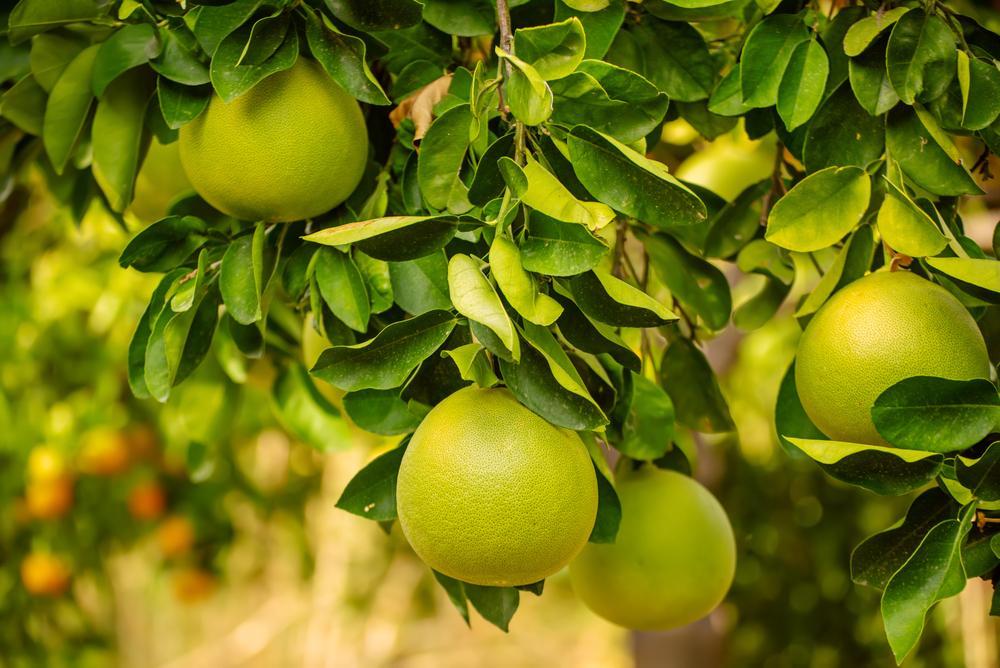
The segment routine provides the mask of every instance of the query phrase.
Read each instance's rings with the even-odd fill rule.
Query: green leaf
[[[748,187],[730,202],[723,201],[722,207],[712,214],[702,245],[705,257],[729,258],[753,240],[760,228],[760,210],[753,205],[770,190],[772,184],[770,179],[764,179]]]
[[[459,313],[486,326],[496,334],[506,349],[511,352],[516,361],[519,357],[519,338],[512,322],[494,288],[482,273],[479,261],[467,255],[459,253],[452,256],[448,264],[448,284],[452,302]]]
[[[810,173],[832,166],[845,166],[852,165],[864,168],[882,156],[885,150],[885,135],[884,120],[872,116],[860,106],[849,86],[843,85],[829,97],[816,113],[807,127],[803,148],[803,160]]]
[[[21,0],[10,12],[8,23],[9,29],[8,38],[12,44],[17,44],[36,34],[64,25],[98,19],[106,15],[114,3],[109,0]]]
[[[113,211],[121,212],[131,203],[135,178],[146,137],[143,131],[145,113],[153,93],[152,82],[147,73],[140,70],[132,70],[118,78],[107,88],[98,103],[92,126],[93,172],[95,179],[107,198]]]
[[[463,582],[449,577],[432,569],[432,573],[439,584],[446,593],[450,601],[464,619],[467,625],[470,625],[470,620],[467,600]]]
[[[188,272],[185,268],[177,268],[164,275],[151,295],[149,302],[138,323],[129,344],[127,356],[127,373],[129,386],[135,396],[141,399],[148,398],[152,395],[146,384],[145,377],[145,366],[146,352],[153,327],[165,306],[168,293],[173,287],[179,278]]]
[[[570,157],[575,173],[585,187],[602,202],[623,213],[655,227],[667,228],[678,225],[696,224],[707,219],[707,211],[703,202],[692,192],[671,175],[663,164],[646,158],[612,138],[584,126],[576,126],[570,133],[568,143]]]
[[[562,20],[566,18],[575,17],[581,21],[586,34],[585,58],[600,59],[604,57],[621,26],[625,15],[625,0],[558,0],[555,4],[555,20]]]
[[[237,0],[225,5],[202,7],[195,20],[193,31],[198,42],[207,55],[212,56],[217,50],[222,40],[248,21],[262,3],[262,0]],[[247,42],[245,37],[241,47]]]
[[[444,351],[442,355],[447,355],[455,364],[458,369],[462,379],[474,382],[480,387],[485,388],[491,387],[497,384],[499,380],[494,373],[485,349],[479,343],[470,343],[451,350]]]
[[[550,81],[566,77],[575,70],[584,57],[586,46],[586,37],[583,25],[578,18],[573,17],[556,23],[519,29],[515,31],[514,40],[515,51],[521,59],[532,65],[543,79]]]
[[[890,81],[902,101],[911,106],[916,100],[927,101],[937,98],[944,93],[955,75],[956,67],[956,48],[955,39],[948,25],[936,15],[926,13],[919,8],[902,15],[893,26],[887,47],[886,62]]]
[[[641,361],[638,355],[624,343],[612,327],[591,319],[583,313],[573,300],[568,290],[555,283],[553,295],[563,307],[563,312],[558,321],[560,332],[567,341],[576,349],[596,355],[607,353],[617,362],[630,370],[637,371],[641,369]]]
[[[444,250],[429,255],[410,261],[389,263],[390,278],[396,303],[411,315],[419,315],[428,311],[452,308],[448,287],[448,265]]]
[[[791,284],[784,283],[769,276],[765,280],[761,290],[740,304],[733,313],[733,322],[735,326],[744,331],[751,331],[760,327],[770,321],[784,302],[791,289]]]
[[[886,125],[886,148],[905,174],[913,183],[934,194],[952,196],[967,194],[977,195],[983,193],[962,163],[962,158],[949,137],[944,133],[930,115],[918,108],[898,107],[888,113]]]
[[[794,315],[800,319],[806,319],[818,311],[830,296],[849,283],[865,275],[871,265],[875,244],[874,237],[871,226],[865,225],[856,230],[840,250],[831,265],[813,290],[797,309]]]
[[[213,55],[210,67],[211,84],[223,102],[231,102],[271,74],[291,68],[299,57],[299,42],[297,30],[288,29],[280,45],[270,57],[258,64],[247,63],[239,64],[251,38],[252,26],[249,22],[224,38]],[[256,40],[264,36],[254,36]],[[272,28],[280,30],[279,25]]]
[[[503,631],[508,633],[510,621],[519,606],[519,591],[513,587],[493,587],[464,583],[464,588],[469,601],[484,619]]]
[[[732,432],[735,428],[728,405],[722,393],[713,370],[702,352],[689,339],[679,338],[670,343],[664,352],[659,371],[660,383],[669,395],[674,407],[678,422],[695,430],[706,433]]]
[[[336,503],[336,507],[359,516],[378,521],[391,521],[397,518],[396,501],[396,485],[399,468],[406,450],[406,442],[374,459],[358,472],[346,486],[342,494]]]
[[[389,324],[372,339],[353,346],[335,346],[323,352],[310,373],[346,391],[368,389],[392,389],[400,386],[418,365],[444,343],[457,322],[454,315],[446,311],[436,310],[405,320]]]
[[[553,121],[569,126],[582,124],[612,136],[622,142],[634,142],[646,136],[661,123],[668,107],[668,98],[651,83],[633,72],[602,61],[584,60],[575,72],[551,84],[555,100]]]
[[[74,34],[60,31],[35,36],[32,40],[29,58],[30,70],[35,81],[47,92],[51,92],[54,86],[69,65],[89,43]],[[88,89],[89,73],[83,83]]]
[[[543,326],[552,325],[561,314],[562,308],[556,301],[544,293],[540,292],[534,278],[522,266],[520,254],[518,246],[501,234],[497,234],[490,249],[489,258],[491,275],[510,304],[525,320]]]
[[[585,202],[577,199],[557,177],[543,167],[529,155],[522,171],[527,180],[527,187],[520,195],[522,203],[556,220],[583,225],[592,230],[602,228],[614,219],[615,213],[607,206],[598,202]]]
[[[868,207],[871,190],[870,176],[862,169],[857,167],[829,167],[807,177],[797,184],[773,206],[769,215],[765,239],[781,247],[794,251],[805,252],[817,251],[832,245],[841,239],[860,222]]]
[[[343,33],[334,26],[325,15],[319,15],[309,12],[306,27],[306,37],[311,53],[330,76],[352,96],[366,103],[380,105],[389,105],[390,101],[366,62],[366,46],[364,41],[357,37]]]
[[[709,262],[688,252],[676,239],[667,235],[648,235],[636,232],[636,237],[643,243],[649,256],[650,265],[670,291],[672,295],[701,319],[710,330],[717,331],[723,329],[729,321],[732,304],[730,289],[724,274]]]
[[[622,437],[615,447],[624,455],[634,459],[650,461],[661,457],[669,448],[674,438],[674,408],[669,396],[662,388],[642,375],[632,373],[633,391],[632,401],[622,428]]]
[[[775,428],[781,444],[786,451],[794,456],[800,455],[800,451],[794,447],[788,438],[794,438],[814,440],[822,440],[826,437],[812,422],[803,408],[797,392],[795,381],[794,359],[782,379],[777,398],[775,409]]]
[[[0,114],[18,128],[31,135],[41,135],[43,131],[43,119],[46,102],[46,94],[29,73],[21,79],[13,86],[4,92],[0,100]]]
[[[878,214],[877,224],[884,241],[894,250],[912,257],[924,257],[938,254],[947,246],[948,240],[927,213],[909,198],[907,194],[885,177],[885,198]]]
[[[363,276],[351,256],[333,249],[324,247],[317,252],[315,265],[316,281],[324,301],[329,307],[332,313],[354,331],[363,333],[367,330],[371,309],[371,305]]]
[[[927,264],[937,271],[961,283],[981,288],[993,293],[1000,293],[1000,262],[994,259],[934,257],[926,259]]]
[[[501,196],[506,185],[498,163],[501,158],[514,156],[514,133],[508,132],[491,143],[480,159],[472,182],[469,187],[468,200],[477,206],[485,206],[493,199]]]
[[[418,164],[418,178],[422,195],[427,205],[439,210],[449,209],[449,202],[460,201],[467,203],[468,189],[460,178],[460,174],[468,148],[473,138],[470,134],[473,118],[470,105],[462,104],[448,110],[434,121],[421,141]],[[454,213],[463,213],[472,207],[468,205]]]
[[[929,531],[913,554],[887,584],[883,595],[881,607],[887,636],[897,662],[900,663],[916,644],[924,628],[926,614],[937,601],[956,595],[965,588],[966,574],[961,558],[961,546],[972,525],[971,518],[975,510],[974,505],[969,505],[958,519],[943,520]]]
[[[57,174],[62,174],[85,129],[94,100],[90,85],[90,81],[96,55],[99,47],[93,45],[79,53],[65,69],[62,76],[56,81],[46,104],[42,135],[45,148]]]
[[[387,30],[396,30],[421,23],[422,4],[413,0],[324,0],[325,4],[336,17],[353,28],[367,32]]]
[[[534,67],[496,46],[496,54],[510,63],[510,78],[506,85],[506,102],[514,116],[520,121],[529,126],[539,125],[547,120],[552,115],[554,98],[550,87]]]
[[[859,55],[869,47],[883,32],[891,27],[905,14],[909,11],[910,7],[898,7],[893,9],[878,12],[851,25],[846,34],[843,41],[844,52],[848,56],[853,58]]]
[[[800,44],[809,40],[809,33],[802,21],[796,14],[779,14],[767,17],[752,29],[744,44],[740,61],[740,84],[744,104],[752,108],[773,106],[778,100],[779,86],[795,50]]]
[[[595,459],[594,464],[598,490],[598,508],[593,529],[587,542],[602,544],[614,543],[619,530],[622,515],[621,502],[613,485],[599,464]],[[584,438],[586,444],[593,442],[593,438]],[[604,457],[603,453],[598,450],[596,456]],[[591,450],[592,457],[596,454]]]
[[[94,96],[101,97],[108,85],[125,72],[148,62],[159,54],[162,47],[155,30],[149,23],[128,24],[114,33],[99,46],[93,66],[92,87]]]
[[[494,34],[496,27],[496,11],[493,3],[488,0],[424,0],[423,18],[427,23],[444,32],[460,36],[469,37]]]
[[[817,40],[813,39],[799,44],[793,52],[779,86],[777,100],[777,111],[789,133],[804,124],[813,116],[823,97],[829,70],[829,61],[823,48]]]
[[[454,237],[459,220],[452,216],[431,215],[427,216],[393,216],[355,222],[328,228],[303,237],[307,241],[329,246],[344,246],[355,244],[365,253],[377,259],[398,262],[421,258],[441,249]]]
[[[954,380],[922,376],[901,380],[886,390],[879,396],[871,410],[873,422],[881,435],[894,445],[915,450],[945,453],[966,449],[981,440],[1000,424],[1000,397],[992,383],[986,379]]]
[[[499,358],[500,371],[504,382],[521,403],[547,420],[560,427],[576,430],[593,430],[607,424],[608,420],[589,394],[557,361],[531,343],[527,342],[520,349],[520,361],[516,363]]]
[[[638,288],[603,271],[592,270],[569,279],[567,283],[572,292],[574,300],[583,312],[593,319],[613,326],[634,327],[656,327],[677,319],[677,315],[661,303]]]
[[[942,521],[955,518],[959,509],[958,505],[943,491],[935,487],[922,492],[910,505],[904,518],[888,529],[871,536],[857,546],[851,554],[851,577],[855,583],[883,590],[890,579],[910,557],[930,529]]]
[[[708,101],[707,108],[711,113],[727,117],[734,116],[742,116],[752,109],[744,104],[740,82],[741,74],[740,62],[737,62],[715,87]]]
[[[238,323],[248,325],[262,319],[260,292],[255,279],[252,244],[252,236],[244,235],[231,242],[223,257],[220,272],[219,286],[228,312]]]
[[[707,99],[711,93],[715,83],[717,69],[703,37],[696,28],[686,22],[667,22],[647,17],[643,22],[634,26],[630,32],[639,50],[644,54],[642,74],[671,99],[688,102]]]
[[[283,426],[297,438],[321,452],[328,452],[343,449],[351,444],[351,436],[347,426],[337,410],[316,388],[306,369],[299,364],[293,363],[279,374],[272,387],[271,400],[272,410]]]
[[[400,399],[400,388],[385,390],[366,389],[348,393],[343,396],[343,406],[346,413],[357,426],[369,432],[389,436],[412,432],[420,423],[421,417],[411,412],[406,401]]]
[[[162,45],[161,53],[150,61],[150,66],[160,75],[174,82],[188,86],[202,85],[210,82],[209,70],[206,64],[202,62],[201,57],[186,27],[179,27],[174,29],[161,28],[158,34]]]
[[[987,62],[974,57],[970,62],[970,73],[969,90],[962,120],[962,128],[969,130],[980,130],[994,123],[1000,114],[1000,71],[993,62]]]
[[[186,261],[206,240],[207,226],[203,220],[193,216],[170,216],[156,222],[142,230],[133,237],[120,255],[118,262],[123,267],[130,267],[142,272],[167,272]]]
[[[959,482],[969,490],[975,498],[985,501],[1000,501],[1000,440],[990,444],[984,453],[978,459],[971,459],[960,456],[956,458],[956,475]],[[1000,408],[996,411],[1000,414]]]
[[[571,276],[585,272],[597,266],[609,250],[602,240],[595,237],[583,226],[564,222],[551,217],[534,210],[528,219],[528,235],[520,245],[521,260],[524,268],[530,271],[549,276]]]
[[[209,104],[212,96],[210,87],[204,86],[199,88],[176,84],[161,76],[157,82],[157,97],[164,120],[170,129],[179,129],[199,116]]]
[[[827,474],[843,482],[862,487],[880,495],[902,495],[920,488],[932,481],[941,469],[943,457],[940,453],[826,440],[797,438],[786,436],[785,438],[821,466]]]
[[[880,116],[894,107],[899,101],[899,97],[889,79],[885,64],[885,46],[883,44],[877,48],[871,49],[859,57],[851,59],[849,65],[849,75],[850,85],[860,106],[872,116]]]

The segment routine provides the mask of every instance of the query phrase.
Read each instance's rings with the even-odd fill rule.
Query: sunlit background
[[[474,615],[469,629],[396,529],[387,535],[375,524],[333,507],[352,473],[393,442],[338,423],[320,449],[292,438],[274,415],[270,390],[275,371],[265,358],[247,363],[224,335],[216,338],[211,359],[164,404],[133,399],[126,380],[126,349],[157,277],[119,269],[116,258],[131,234],[161,214],[178,185],[171,150],[156,146],[140,180],[138,201],[122,226],[95,205],[79,224],[53,195],[60,182],[39,170],[16,189],[0,216],[0,666],[212,666],[601,667],[652,666],[871,667],[892,665],[879,614],[879,593],[852,584],[848,567],[851,548],[864,537],[893,523],[908,500],[883,498],[837,483],[781,447],[772,426],[778,384],[793,355],[799,331],[789,305],[818,278],[806,268],[781,316],[752,333],[729,328],[706,348],[732,407],[739,434],[697,440],[697,475],[718,495],[732,518],[740,551],[736,582],[725,604],[704,621],[670,633],[632,633],[599,620],[575,599],[564,572],[548,580],[542,598],[524,594],[508,635]],[[997,666],[997,626],[987,614],[992,587],[974,579],[963,594],[936,606],[917,652],[904,666]],[[676,167],[696,149],[700,156],[680,169],[689,179],[739,192],[739,178],[754,180],[755,158],[769,171],[774,146],[757,146],[735,133],[706,148],[683,123],[667,125],[657,157]],[[1000,199],[995,192],[965,214],[971,233],[988,247]],[[755,293],[754,280],[726,264],[737,303]]]

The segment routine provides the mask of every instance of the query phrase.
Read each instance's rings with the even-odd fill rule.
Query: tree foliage
[[[186,0],[21,0],[9,13],[8,43],[3,45],[0,165],[9,183],[35,163],[78,218],[94,205],[121,216],[133,198],[136,175],[152,138],[169,144],[214,96],[234,100],[264,78],[309,56],[365,107],[370,139],[368,170],[347,202],[318,218],[286,224],[233,220],[193,195],[174,201],[168,215],[138,232],[121,254],[122,267],[162,275],[127,351],[128,380],[136,396],[165,401],[215,348],[227,368],[266,354],[282,369],[273,387],[274,406],[287,428],[321,448],[336,409],[318,392],[316,382],[340,388],[345,410],[359,426],[383,434],[409,434],[432,406],[460,386],[505,384],[523,404],[556,425],[586,433],[598,470],[605,466],[595,436],[628,457],[680,468],[678,433],[731,431],[733,420],[701,345],[731,324],[752,330],[782,310],[796,280],[816,285],[793,309],[803,324],[837,290],[872,269],[902,264],[951,290],[976,316],[1000,301],[1000,265],[965,234],[959,203],[981,193],[990,153],[1000,151],[1000,37],[941,2],[836,3],[754,0],[543,0],[453,3],[442,0]],[[788,373],[778,402],[777,427],[785,442],[818,462],[831,476],[882,494],[909,494],[935,481],[948,511],[917,498],[902,524],[863,543],[853,557],[856,581],[881,586],[887,635],[898,661],[914,647],[930,605],[961,590],[967,576],[994,577],[1000,549],[969,551],[994,533],[1000,400],[991,382],[911,378],[881,395],[871,414],[891,448],[828,441],[808,422]],[[773,172],[730,200],[672,175],[655,153],[663,126],[679,118],[710,140],[741,126],[751,138],[776,137]],[[403,445],[361,470],[340,506],[388,522],[395,516],[394,481]],[[468,602],[502,629],[516,610],[518,592],[470,586],[438,578],[467,619]],[[596,540],[612,540],[620,509],[603,470]],[[728,279],[733,269],[761,276],[760,291],[735,306]],[[318,334],[329,346],[315,361],[301,357],[302,338]],[[888,549],[863,549],[876,539]]]

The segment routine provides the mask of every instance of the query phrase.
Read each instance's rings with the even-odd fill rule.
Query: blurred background
[[[365,462],[395,442],[338,423],[321,449],[295,440],[274,415],[270,390],[275,371],[264,358],[248,363],[232,353],[232,342],[217,336],[212,358],[163,405],[132,398],[125,374],[127,344],[158,277],[119,269],[116,257],[133,233],[162,214],[171,199],[186,189],[173,148],[154,145],[139,178],[137,201],[122,223],[95,206],[78,222],[61,203],[60,180],[38,168],[8,196],[0,220],[0,666],[249,667],[455,666],[514,667],[870,667],[892,665],[880,618],[878,592],[851,584],[850,551],[861,539],[894,523],[909,499],[880,498],[831,480],[813,464],[783,451],[772,426],[778,384],[794,353],[799,331],[790,306],[818,277],[805,269],[782,315],[755,331],[727,330],[706,348],[730,402],[739,433],[696,440],[698,476],[720,497],[735,526],[739,553],[737,578],[726,603],[700,623],[669,633],[631,633],[594,617],[574,597],[564,572],[549,579],[542,598],[526,595],[507,635],[475,616],[469,629],[399,534],[333,507],[348,480]],[[987,616],[992,588],[977,579],[960,595],[934,609],[919,648],[906,667],[997,666],[997,623]],[[690,181],[735,192],[770,173],[774,148],[732,133],[706,146],[684,122],[667,125],[658,155]],[[964,213],[970,229],[988,247],[1000,200],[995,192]],[[729,266],[737,305],[759,286]]]

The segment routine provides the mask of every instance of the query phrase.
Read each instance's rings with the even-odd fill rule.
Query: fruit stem
[[[1000,517],[992,517],[986,516],[984,512],[980,510],[977,510],[974,520],[978,529],[981,531],[985,529],[986,524],[993,523],[1000,523]]]

